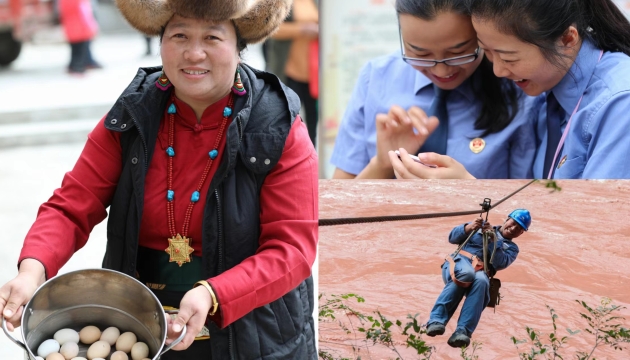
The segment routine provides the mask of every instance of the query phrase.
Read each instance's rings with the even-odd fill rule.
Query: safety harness
[[[501,283],[499,279],[495,279],[493,274],[489,266],[493,261],[496,252],[497,240],[494,231],[483,231],[483,259],[481,260],[476,256],[462,249],[477,231],[475,228],[463,243],[457,249],[454,253],[447,256],[445,260],[449,261],[449,270],[452,281],[458,286],[463,288],[467,288],[471,286],[472,282],[458,280],[455,275],[455,259],[457,255],[465,257],[471,260],[472,266],[475,272],[484,270],[490,281],[490,301],[488,307],[494,307],[499,304],[500,298],[499,290]],[[482,211],[480,215],[482,217],[485,211],[486,217],[484,223],[487,222],[489,213],[491,209],[491,199],[486,198],[482,204]],[[488,245],[492,237],[494,247],[488,261]]]

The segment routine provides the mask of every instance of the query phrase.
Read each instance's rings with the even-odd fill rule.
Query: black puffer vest
[[[259,237],[260,191],[266,175],[280,159],[290,128],[300,109],[299,98],[272,74],[258,71],[242,65],[241,76],[248,95],[235,98],[233,121],[227,129],[225,153],[215,175],[209,184],[202,225],[204,278],[213,277],[235,266],[256,253]],[[142,68],[105,118],[105,128],[121,133],[122,156],[123,168],[109,212],[107,249],[102,267],[119,271],[134,277],[137,262],[138,240],[143,207],[145,176],[153,154],[161,120],[171,91],[161,91],[154,84],[161,71],[161,67]],[[276,301],[252,311],[223,330],[210,323],[212,359],[317,359],[315,343],[313,314],[314,306],[313,281],[310,277],[297,287]]]

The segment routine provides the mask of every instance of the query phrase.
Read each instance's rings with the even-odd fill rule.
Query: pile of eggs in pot
[[[106,357],[112,360],[149,360],[149,348],[144,342],[138,342],[135,334],[131,332],[126,332],[121,334],[119,329],[115,327],[109,327],[102,332],[97,326],[86,326],[79,332],[68,328],[59,330],[54,334],[53,339],[46,340],[38,346],[36,360],[105,360]],[[87,352],[87,358],[79,357],[79,344],[89,345]]]

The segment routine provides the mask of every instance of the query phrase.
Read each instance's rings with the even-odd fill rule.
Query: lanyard
[[[549,170],[548,176],[547,180],[552,178],[557,159],[562,149],[570,128],[573,118],[577,112],[583,99],[583,94],[579,100],[577,105],[572,114],[566,126],[557,148],[555,154],[553,161]],[[598,63],[600,62],[603,56],[604,52],[605,51],[601,50],[599,58]],[[590,83],[590,78],[589,81]]]

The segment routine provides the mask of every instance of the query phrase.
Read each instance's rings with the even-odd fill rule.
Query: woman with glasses
[[[630,163],[627,159],[630,152],[630,118],[627,113],[630,108],[630,23],[612,0],[477,0],[471,3],[472,22],[477,32],[479,43],[493,62],[495,74],[517,84],[528,95],[544,94],[536,109],[538,146],[533,171],[535,178],[575,179],[580,178],[613,179],[630,178]],[[447,159],[451,165],[438,170],[460,177],[470,177],[457,162]],[[432,171],[431,169],[410,165],[409,177]]]
[[[536,143],[533,122],[526,116],[534,100],[523,95],[513,82],[496,78],[492,72],[492,65],[485,58],[477,43],[477,37],[467,12],[464,0],[397,0],[395,5],[399,20],[402,54],[394,54],[370,61],[362,71],[340,127],[331,161],[336,167],[334,178],[390,178],[395,177],[388,151],[397,150],[414,154],[431,152],[451,156],[477,178],[530,178]]]

